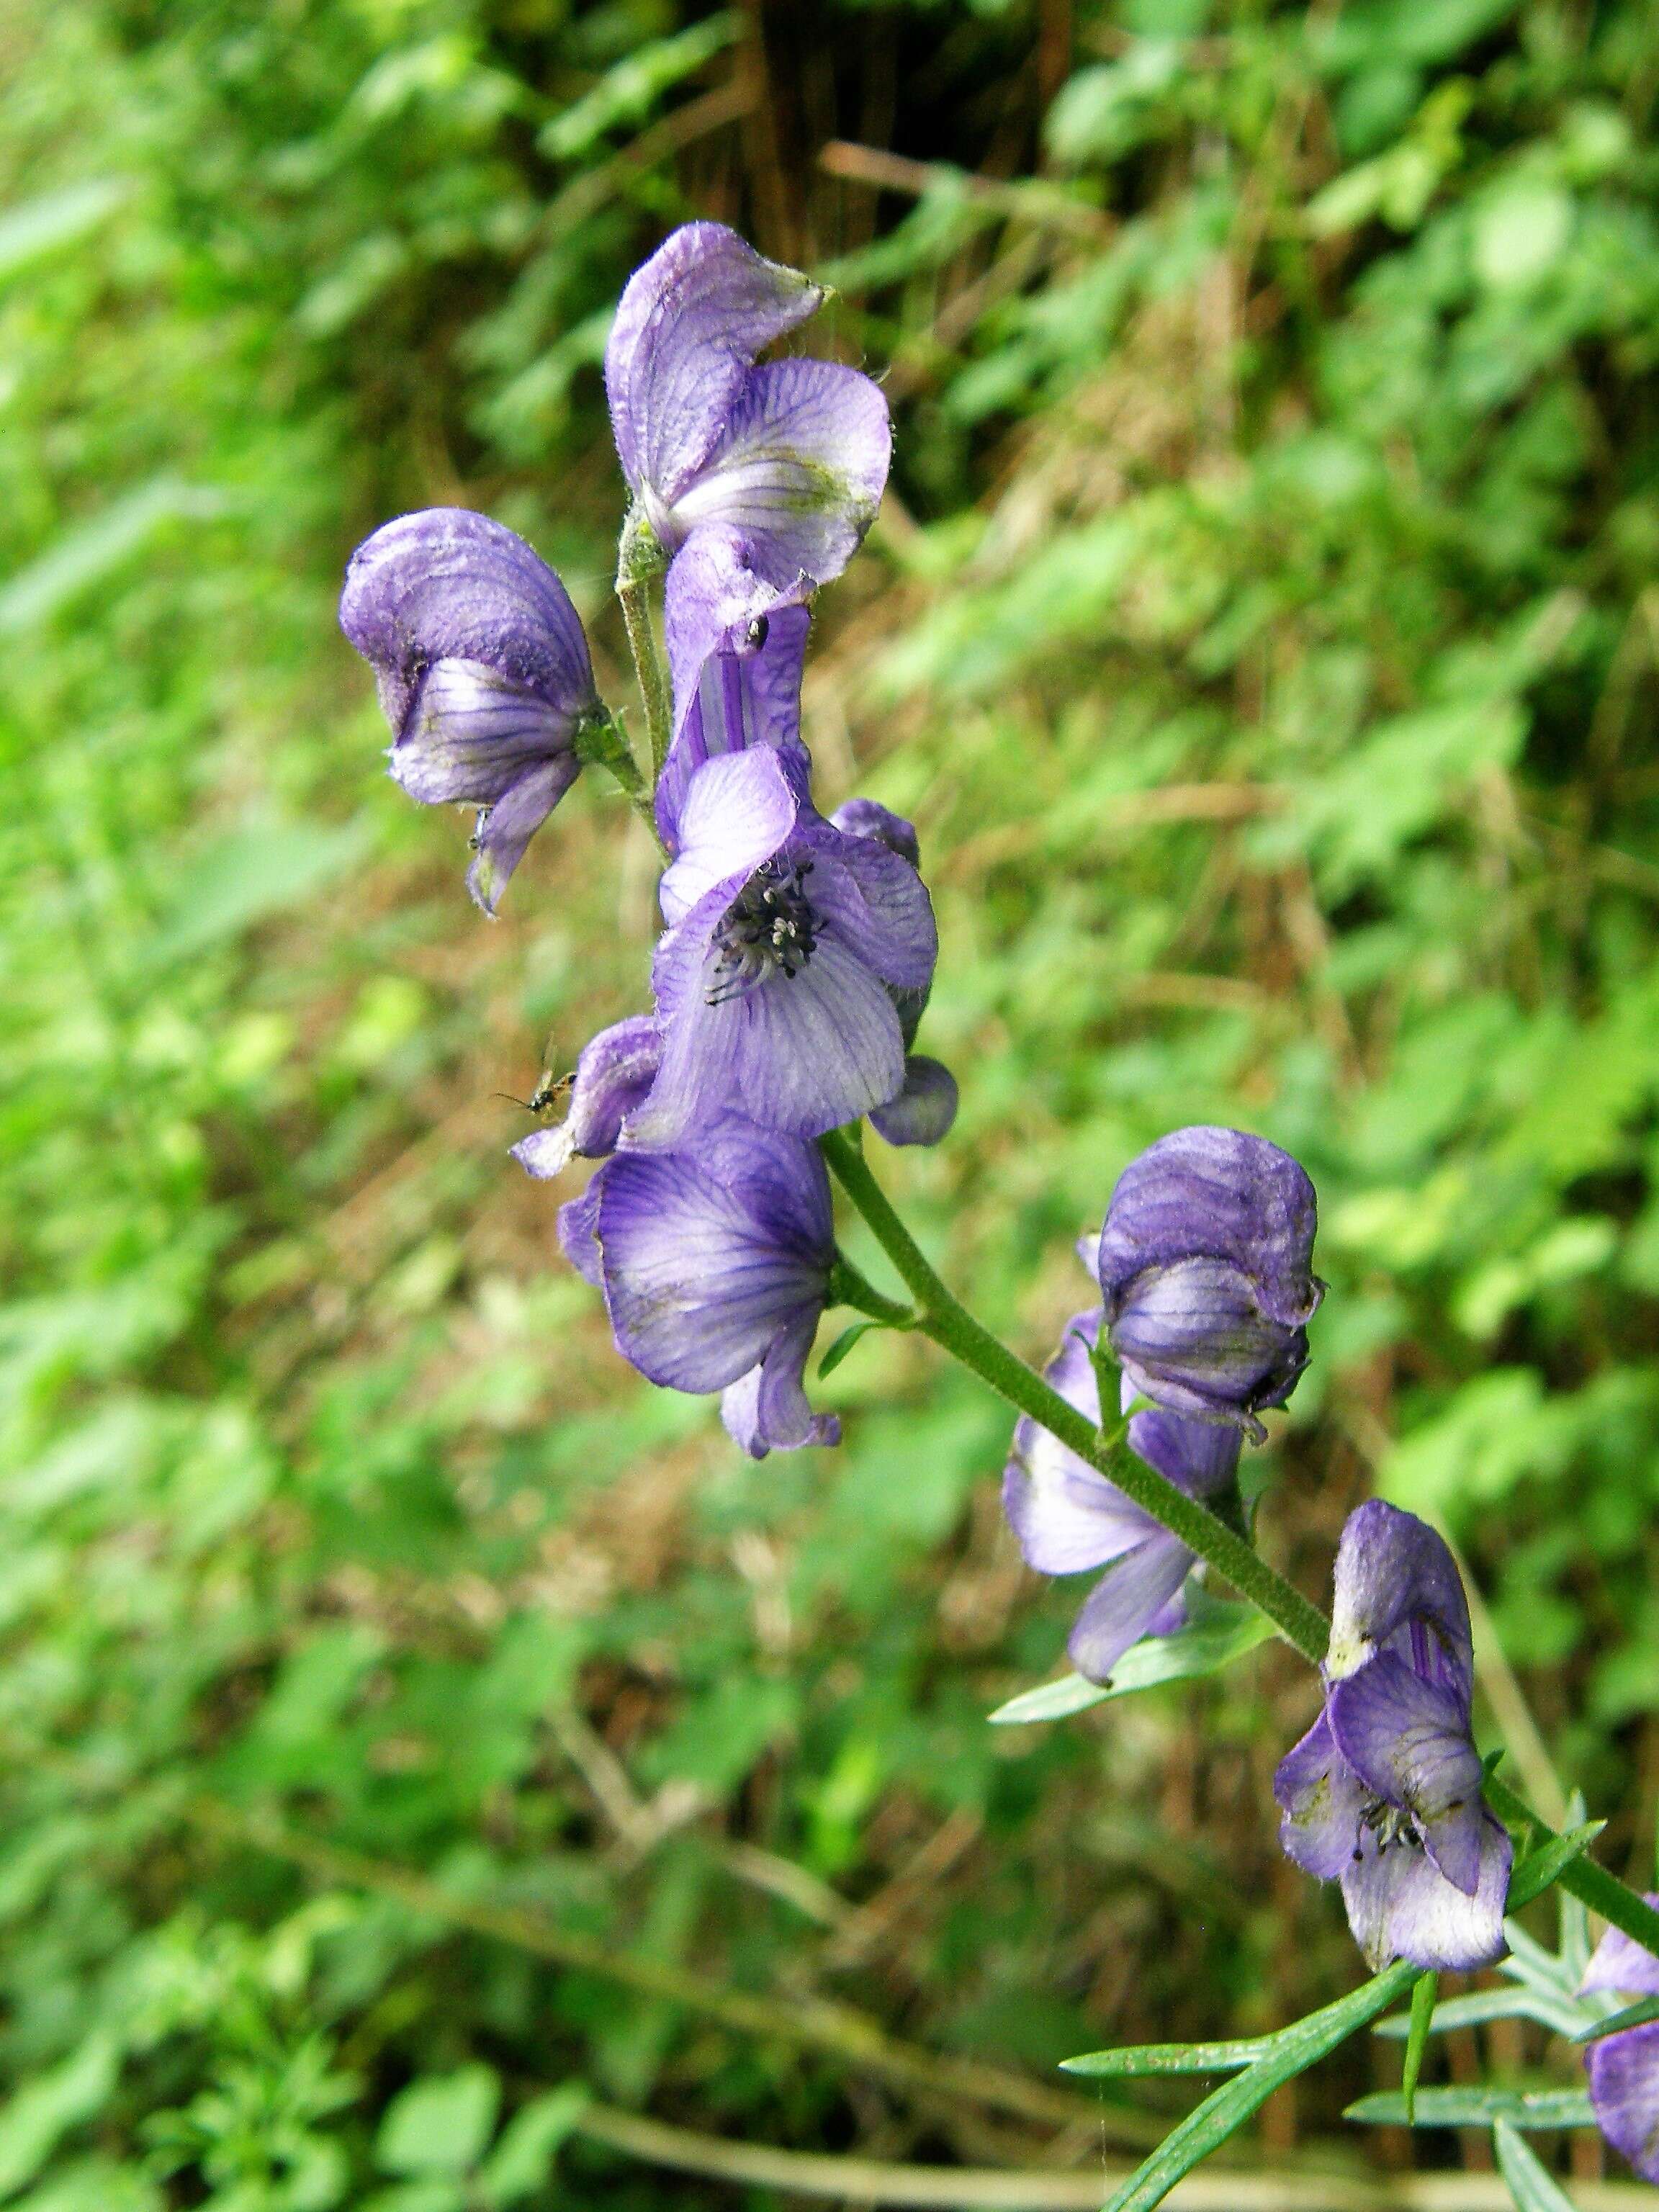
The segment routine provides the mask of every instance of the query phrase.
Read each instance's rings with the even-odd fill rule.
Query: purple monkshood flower
[[[1585,2053],[1590,2094],[1601,2133],[1644,2179],[1659,2184],[1659,2021],[1621,2030],[1592,2042]],[[1580,1989],[1614,1991],[1627,2002],[1659,1994],[1659,1959],[1619,1929],[1608,1929],[1590,1960]],[[1659,1909],[1659,1893],[1649,1893],[1645,1902]]]
[[[680,851],[680,817],[690,778],[707,759],[760,745],[800,748],[800,696],[804,660],[810,623],[810,580],[804,575],[781,587],[757,575],[749,543],[724,526],[707,525],[699,529],[670,568],[665,592],[665,626],[673,701],[673,734],[654,797],[659,829],[671,857]]]
[[[866,532],[879,502],[890,458],[890,420],[880,390],[860,372],[828,361],[795,358],[757,363],[759,353],[815,313],[828,295],[803,274],[765,259],[726,227],[696,222],[676,230],[630,280],[622,296],[605,352],[605,375],[617,448],[637,512],[664,552],[673,557],[699,526],[723,523],[744,533],[758,573],[773,585],[826,581],[841,573]]]
[[[1296,1160],[1263,1139],[1226,1128],[1200,1126],[1176,1131],[1154,1143],[1126,1168],[1115,1188],[1099,1243],[1097,1265],[1112,1351],[1140,1393],[1176,1413],[1238,1423],[1259,1442],[1264,1432],[1255,1413],[1286,1401],[1309,1358],[1305,1326],[1319,1304],[1324,1286],[1309,1272],[1317,1213],[1313,1184]]]
[[[872,1109],[868,1118],[879,1134],[893,1146],[935,1146],[950,1132],[957,1111],[958,1089],[952,1073],[938,1060],[910,1051],[928,1000],[930,987],[892,993],[906,1053],[904,1082],[900,1093],[885,1105]],[[920,844],[914,825],[874,800],[858,797],[844,802],[829,818],[833,826],[851,835],[875,838],[913,868],[920,869]]]
[[[582,626],[557,575],[514,532],[484,515],[459,508],[434,508],[401,517],[376,531],[350,557],[339,611],[343,632],[375,672],[380,703],[392,729],[391,773],[409,794],[422,803],[463,803],[480,808],[468,886],[481,908],[491,915],[529,840],[574,780],[580,764],[576,744],[583,727],[603,719]]]
[[[831,1198],[824,1163],[812,1144],[729,1118],[699,1132],[696,1152],[619,1152],[598,1170],[585,1194],[560,1210],[558,1234],[568,1257],[605,1296],[616,1342],[624,1357],[653,1382],[690,1393],[722,1392],[722,1419],[735,1441],[757,1459],[773,1449],[838,1443],[840,1425],[833,1416],[813,1415],[804,1389],[805,1367],[827,1297],[835,1250]]]
[[[612,1025],[593,1037],[580,1054],[572,1082],[566,1120],[559,1127],[538,1129],[510,1148],[512,1156],[536,1179],[551,1179],[560,1175],[574,1157],[603,1159],[617,1151],[627,1117],[644,1101],[654,1079],[660,1058],[660,1043],[655,1019],[636,1015]]]
[[[632,1139],[643,1146],[675,1148],[714,1115],[732,1112],[763,1127],[809,1138],[896,1099],[906,1084],[905,1036],[895,994],[927,992],[938,950],[931,903],[915,867],[877,838],[848,835],[815,813],[806,793],[806,760],[799,749],[761,748],[708,760],[692,776],[680,819],[681,852],[661,881],[659,896],[667,925],[653,968],[663,1059],[648,1100],[630,1119]]]
[[[1108,1567],[1079,1612],[1067,1644],[1077,1672],[1103,1684],[1124,1653],[1144,1637],[1170,1634],[1185,1622],[1182,1588],[1195,1556],[1145,1510],[1027,1415],[1018,1422],[1003,1483],[1003,1506],[1026,1563],[1042,1573],[1061,1576]],[[1235,1480],[1241,1445],[1237,1429],[1153,1410],[1134,1415],[1127,1438],[1134,1454],[1193,1498],[1207,1498]],[[1100,1422],[1098,1385],[1092,1358],[1103,1317],[1097,1309],[1072,1319],[1059,1352],[1042,1371],[1053,1388],[1092,1424]],[[1124,1406],[1137,1395],[1126,1382]]]
[[[1375,1971],[1396,1956],[1421,1968],[1468,1971],[1492,1963],[1504,1950],[1503,1916],[1512,1856],[1511,1839],[1481,1803],[1482,1768],[1471,1735],[1473,1660],[1468,1607],[1455,1564],[1445,1542],[1421,1520],[1380,1501],[1368,1501],[1347,1517],[1336,1558],[1332,1633],[1323,1674],[1326,1702],[1319,1720],[1279,1764],[1274,1781],[1283,1848],[1297,1864],[1322,1879],[1340,1878],[1352,1931]]]

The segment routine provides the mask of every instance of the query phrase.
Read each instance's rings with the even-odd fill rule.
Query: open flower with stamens
[[[876,838],[848,835],[817,816],[806,795],[805,757],[796,749],[762,748],[708,760],[692,776],[680,818],[681,851],[659,886],[666,929],[653,968],[663,1060],[649,1098],[629,1123],[635,1142],[672,1148],[715,1113],[733,1112],[763,1127],[806,1137],[830,1129],[896,1097],[905,1085],[905,1036],[894,995],[927,989],[938,948],[931,904],[915,867]]]
[[[1067,1645],[1074,1668],[1086,1678],[1103,1684],[1123,1654],[1145,1636],[1169,1634],[1185,1621],[1182,1587],[1195,1559],[1191,1551],[1109,1480],[1027,1415],[1018,1422],[1003,1483],[1004,1509],[1026,1563],[1040,1572],[1059,1576],[1108,1568],[1079,1612]],[[1193,1498],[1211,1498],[1226,1488],[1236,1478],[1240,1447],[1238,1430],[1153,1410],[1133,1416],[1127,1441],[1134,1454]],[[1098,1309],[1074,1316],[1043,1376],[1057,1392],[1095,1425],[1101,1420],[1098,1387],[1092,1354],[1103,1319]],[[1137,1395],[1126,1381],[1124,1407]]]
[[[722,1419],[735,1441],[757,1459],[773,1449],[839,1442],[836,1418],[812,1414],[803,1381],[817,1322],[827,1302],[835,1247],[828,1173],[815,1146],[728,1117],[699,1132],[695,1152],[619,1152],[598,1170],[586,1194],[561,1210],[558,1232],[568,1257],[604,1293],[617,1348],[650,1381],[685,1392],[722,1392]]]
[[[1178,1130],[1152,1144],[1125,1169],[1114,1191],[1098,1246],[1097,1266],[1112,1351],[1139,1392],[1175,1412],[1237,1423],[1259,1441],[1264,1433],[1255,1413],[1285,1402],[1308,1360],[1306,1328],[1324,1289],[1310,1271],[1317,1209],[1312,1182],[1292,1157],[1260,1137],[1222,1127],[1200,1126]]]
[[[860,542],[878,506],[890,459],[890,420],[877,385],[854,369],[819,359],[757,360],[764,349],[810,318],[829,295],[803,274],[764,258],[727,227],[702,221],[678,228],[631,278],[622,296],[605,351],[605,375],[617,448],[635,503],[633,531],[642,522],[665,555],[675,556],[699,526],[724,523],[744,534],[761,577],[784,586],[803,575],[819,584],[840,574]]]
[[[1590,2043],[1585,2055],[1590,2094],[1601,2132],[1645,2180],[1659,2184],[1659,2021],[1650,2021],[1615,2032]],[[1609,1928],[1592,1955],[1580,1988],[1614,1992],[1627,2002],[1659,1995],[1659,1959],[1620,1929]],[[1659,1893],[1649,1893],[1645,1902],[1659,1909]]]
[[[1493,1962],[1504,1950],[1503,1914],[1513,1851],[1510,1836],[1483,1807],[1481,1765],[1471,1734],[1473,1652],[1468,1604],[1455,1564],[1443,1540],[1419,1519],[1380,1501],[1369,1501],[1349,1516],[1339,1546],[1322,1714],[1280,1764],[1274,1779],[1283,1849],[1310,1874],[1340,1881],[1352,1930],[1374,1970],[1399,1956],[1422,1968],[1468,1971]]]
[[[468,887],[483,910],[491,915],[530,838],[576,778],[582,728],[603,720],[582,625],[558,577],[520,537],[487,516],[460,508],[434,508],[401,517],[374,532],[351,556],[339,610],[344,634],[374,669],[381,706],[393,732],[390,772],[410,796],[424,803],[461,803],[479,808]]]

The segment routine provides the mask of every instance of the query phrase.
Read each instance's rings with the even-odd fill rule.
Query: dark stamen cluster
[[[725,915],[715,938],[718,959],[705,1003],[714,1006],[741,995],[779,972],[790,981],[809,963],[816,940],[816,927],[805,886],[813,862],[778,858],[767,861],[750,879]]]
[[[1361,1814],[1362,1826],[1374,1834],[1379,1853],[1386,1853],[1392,1845],[1407,1844],[1421,1848],[1410,1814],[1375,1797],[1364,1808]],[[1356,1863],[1363,1857],[1363,1844],[1358,1838],[1352,1856]]]

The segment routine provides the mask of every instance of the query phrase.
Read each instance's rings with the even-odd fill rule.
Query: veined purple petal
[[[561,1250],[576,1270],[596,1291],[604,1289],[602,1260],[597,1236],[599,1198],[597,1179],[580,1196],[567,1202],[559,1210],[556,1225]]]
[[[1420,1677],[1392,1653],[1382,1653],[1329,1689],[1326,1710],[1337,1747],[1364,1785],[1389,1805],[1409,1813],[1431,1856],[1452,1886],[1472,1896],[1479,1881],[1483,1820],[1480,1762],[1469,1737],[1468,1708],[1449,1690]]]
[[[1375,1972],[1396,1956],[1427,1970],[1471,1972],[1494,1962],[1504,1951],[1503,1917],[1512,1857],[1511,1839],[1495,1820],[1483,1814],[1480,1838],[1478,1881],[1471,1896],[1446,1879],[1425,1851],[1406,1838],[1383,1844],[1370,1828],[1362,1828],[1358,1857],[1352,1860],[1340,1877],[1352,1931]]]
[[[1258,1302],[1264,1314],[1289,1327],[1306,1323],[1317,1306],[1321,1288],[1309,1274],[1317,1213],[1314,1188],[1300,1165],[1289,1155],[1261,1138],[1224,1127],[1200,1126],[1178,1130],[1156,1142],[1127,1166],[1115,1188],[1099,1245],[1098,1273],[1109,1309],[1115,1295],[1147,1268],[1168,1267],[1199,1256],[1226,1261],[1259,1284]]]
[[[914,825],[876,801],[857,796],[842,803],[828,818],[835,827],[850,835],[875,838],[915,868],[920,869],[920,842]],[[1092,1267],[1092,1251],[1085,1264]]]
[[[861,543],[878,507],[890,463],[891,428],[887,403],[878,386],[857,370],[823,360],[789,359],[757,366],[744,380],[715,449],[672,501],[671,531],[680,537],[715,522],[739,529],[753,547],[757,568],[779,585],[804,572],[822,583],[840,574]]]
[[[390,750],[390,773],[409,796],[423,804],[494,805],[529,770],[559,757],[575,767],[568,720],[525,687],[482,662],[453,658],[437,661],[416,683],[398,741]]]
[[[814,885],[814,904],[834,923],[838,933],[895,992],[929,990],[939,951],[937,929],[928,894],[915,868],[878,839],[845,834],[820,819],[802,824],[822,879]]]
[[[826,294],[801,273],[764,259],[732,230],[716,223],[698,221],[677,229],[630,279],[622,296],[606,348],[605,375],[613,429],[624,475],[665,550],[674,552],[683,534],[671,519],[673,506],[730,430],[755,359],[761,350],[816,313]]]
[[[712,758],[690,779],[678,822],[680,852],[662,878],[659,894],[665,919],[674,927],[713,892],[720,892],[721,911],[755,871],[775,858],[791,835],[805,800],[797,763],[775,750],[763,749]]]
[[[1621,2031],[1592,2043],[1586,2055],[1589,2091],[1600,2131],[1644,2180],[1659,2184],[1659,2021]]]
[[[1237,1421],[1260,1438],[1256,1411],[1285,1402],[1308,1360],[1306,1334],[1301,1327],[1289,1328],[1263,1309],[1256,1280],[1224,1259],[1192,1256],[1150,1266],[1107,1295],[1112,1347],[1126,1372],[1141,1393],[1176,1413]]]
[[[757,576],[749,544],[735,532],[711,526],[697,530],[671,565],[665,588],[665,631],[673,698],[673,738],[656,792],[658,825],[672,854],[680,849],[679,818],[690,779],[705,760],[754,745],[799,748],[801,678],[810,623],[811,580],[803,574],[781,588]]]
[[[580,764],[574,753],[562,755],[526,772],[481,817],[474,836],[475,857],[466,878],[469,890],[482,911],[494,917],[503,890],[522,857],[529,840],[574,781]]]
[[[1112,1484],[1029,1416],[1022,1415],[1015,1426],[1012,1453],[1005,1471],[1002,1497],[1006,1513],[1024,1558],[1037,1571],[1055,1576],[1091,1570],[1143,1543],[1158,1532],[1158,1524]],[[1101,1319],[1097,1310],[1077,1316],[1068,1323],[1059,1350],[1044,1368],[1044,1377],[1062,1397],[1093,1425],[1099,1422],[1099,1401],[1091,1354]]]
[[[350,641],[375,670],[382,705],[397,739],[404,738],[409,710],[424,677],[441,662],[479,664],[547,708],[569,728],[598,702],[582,626],[557,575],[514,533],[487,516],[466,509],[439,507],[404,515],[378,529],[350,557],[341,602],[340,623]]]
[[[885,1105],[871,1109],[869,1116],[872,1125],[888,1143],[896,1146],[938,1145],[948,1133],[957,1112],[958,1091],[955,1078],[942,1063],[928,1056],[911,1054],[906,1057],[904,1086],[896,1097]]]
[[[1242,1437],[1237,1426],[1209,1420],[1190,1419],[1160,1409],[1137,1413],[1130,1422],[1127,1437],[1133,1452],[1189,1496],[1204,1499],[1225,1489],[1237,1477]]]
[[[1339,1680],[1364,1666],[1378,1650],[1394,1647],[1426,1679],[1439,1680],[1461,1698],[1466,1722],[1473,1680],[1472,1639],[1468,1601],[1455,1560],[1443,1539],[1423,1521],[1381,1500],[1369,1500],[1351,1514],[1344,1526],[1334,1570],[1332,1637],[1324,1672],[1328,1680]]]
[[[1194,1555],[1167,1532],[1159,1529],[1113,1561],[1083,1606],[1068,1641],[1068,1653],[1077,1671],[1089,1680],[1103,1685],[1124,1653],[1147,1634],[1156,1619],[1182,1585]]]
[[[347,636],[374,667],[382,706],[393,732],[390,772],[412,796],[425,803],[465,802],[483,807],[468,882],[475,900],[491,915],[530,838],[580,771],[575,738],[582,724],[600,712],[582,626],[558,578],[522,539],[490,518],[463,509],[437,508],[399,518],[377,532],[351,556],[339,616]]]
[[[1582,1990],[1609,1990],[1632,1998],[1659,1994],[1659,1958],[1622,1930],[1609,1926],[1599,1942],[1579,1985]],[[1659,1893],[1647,1893],[1644,1902],[1659,1911]]]
[[[1345,1874],[1358,1848],[1368,1794],[1342,1757],[1323,1711],[1312,1727],[1279,1763],[1273,1779],[1273,1794],[1284,1816],[1279,1831],[1280,1845],[1293,1862],[1323,1881]]]
[[[599,1033],[586,1047],[578,1061],[565,1121],[559,1127],[538,1129],[511,1148],[511,1153],[532,1176],[547,1180],[561,1173],[573,1157],[603,1158],[616,1150],[625,1119],[643,1102],[654,1079],[661,1053],[656,1023],[651,1017],[629,1017]]]
[[[836,1415],[813,1415],[804,1389],[805,1368],[811,1349],[817,1319],[815,1313],[779,1332],[760,1364],[723,1391],[720,1416],[729,1435],[751,1458],[763,1459],[770,1449],[833,1445],[840,1442],[841,1425]]]
[[[599,1170],[597,1229],[607,1303],[619,1348],[651,1381],[695,1393],[724,1390],[779,1350],[785,1364],[823,1308],[835,1245],[827,1173],[815,1147],[729,1120],[705,1137],[697,1154],[620,1152]]]

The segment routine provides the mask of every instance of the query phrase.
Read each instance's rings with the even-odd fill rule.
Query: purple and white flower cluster
[[[677,230],[625,288],[605,353],[605,377],[617,447],[632,501],[621,547],[623,578],[661,574],[673,720],[653,802],[665,866],[651,1011],[605,1030],[580,1055],[563,1127],[538,1131],[514,1150],[532,1176],[552,1176],[578,1156],[602,1163],[586,1191],[562,1210],[560,1237],[571,1259],[603,1291],[619,1349],[651,1380],[684,1390],[721,1393],[727,1428],[750,1452],[836,1441],[836,1424],[809,1409],[802,1378],[835,1259],[830,1191],[816,1137],[865,1115],[893,1144],[937,1143],[954,1119],[957,1086],[941,1064],[911,1050],[933,981],[938,939],[912,825],[865,799],[820,814],[801,729],[801,685],[815,593],[844,569],[877,512],[891,455],[889,411],[878,386],[858,371],[825,360],[759,358],[823,303],[823,289],[713,222]],[[374,669],[392,734],[392,773],[414,798],[477,806],[470,889],[489,914],[532,835],[616,726],[598,696],[581,624],[559,579],[520,538],[483,515],[436,508],[387,524],[353,556],[342,601],[342,626]]]
[[[340,619],[376,675],[395,780],[416,800],[477,808],[468,887],[491,915],[530,839],[590,761],[609,765],[647,813],[665,860],[650,1006],[590,1040],[571,1079],[566,1117],[513,1148],[532,1177],[596,1162],[590,1182],[558,1214],[562,1249],[604,1297],[618,1349],[656,1383],[720,1396],[726,1427],[748,1453],[838,1442],[838,1424],[808,1404],[804,1376],[819,1319],[838,1287],[869,1300],[837,1260],[830,1182],[818,1139],[865,1117],[892,1145],[937,1144],[954,1121],[957,1090],[947,1069],[913,1048],[933,981],[938,940],[913,826],[868,799],[818,811],[801,723],[802,678],[816,593],[843,571],[876,514],[891,456],[889,412],[878,387],[859,371],[823,360],[761,357],[823,303],[823,289],[712,222],[678,229],[627,285],[606,350],[604,375],[629,505],[617,574],[632,626],[642,588],[660,577],[671,699],[648,802],[617,720],[599,697],[583,627],[559,578],[511,530],[470,510],[431,508],[377,530],[349,562]],[[1284,1848],[1301,1867],[1340,1884],[1353,1933],[1369,1959],[1468,1970],[1499,1955],[1512,1845],[1485,1805],[1473,1732],[1470,1613],[1451,1552],[1424,1522],[1375,1501],[1350,1516],[1341,1538],[1321,1713],[1274,1778]],[[1126,1167],[1085,1258],[1098,1296],[1070,1322],[1046,1380],[1098,1435],[1109,1364],[1128,1452],[1164,1482],[1167,1517],[1203,1544],[1195,1504],[1243,1531],[1239,1456],[1297,1387],[1322,1286],[1312,1272],[1316,1194],[1299,1163],[1258,1135],[1195,1126],[1160,1139]],[[1027,1414],[1015,1428],[1002,1497],[1027,1562],[1051,1576],[1098,1571],[1069,1639],[1076,1668],[1103,1684],[1134,1644],[1182,1627],[1195,1552],[1091,1463]],[[1659,2023],[1611,2034],[1591,2055],[1592,2087],[1607,2133],[1644,2173],[1659,2176]],[[1593,1963],[1589,1985],[1652,1990],[1659,1966],[1613,1937]]]

